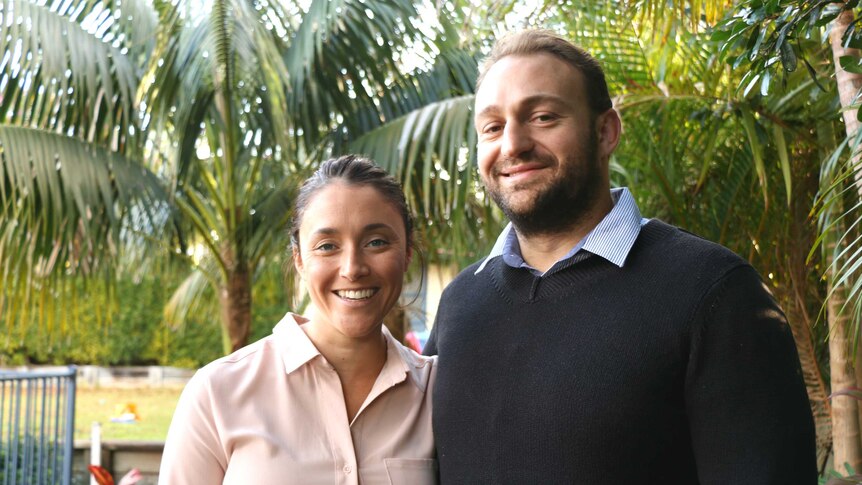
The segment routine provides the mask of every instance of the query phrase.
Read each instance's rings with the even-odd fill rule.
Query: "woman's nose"
[[[355,280],[368,274],[368,267],[360,250],[352,250],[350,251],[345,251],[342,258],[340,275],[343,277],[351,281]]]

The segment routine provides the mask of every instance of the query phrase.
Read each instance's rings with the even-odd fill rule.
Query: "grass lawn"
[[[102,426],[102,440],[164,440],[177,402],[182,388],[94,388],[78,387],[76,397],[75,439],[89,440],[93,421],[99,421]],[[141,420],[131,423],[119,423],[111,422],[111,418],[119,415],[127,403],[133,403]]]

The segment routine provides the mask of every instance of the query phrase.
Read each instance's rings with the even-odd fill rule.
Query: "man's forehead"
[[[517,104],[519,108],[531,108],[539,105],[562,106],[567,106],[571,105],[571,99],[560,96],[554,93],[548,93],[540,92],[519,99]],[[481,102],[477,96],[474,106],[474,116],[477,118],[499,114],[504,111],[504,107],[494,103],[487,103],[480,106],[479,103]]]
[[[582,74],[577,68],[553,55],[545,53],[506,56],[490,66],[476,92],[474,103],[474,116],[513,106],[528,106],[543,103],[550,103],[567,105],[585,101],[585,81]]]

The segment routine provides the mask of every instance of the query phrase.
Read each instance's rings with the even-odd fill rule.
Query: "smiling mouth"
[[[342,299],[355,301],[364,300],[372,297],[379,289],[362,289],[358,290],[337,290],[333,292]]]
[[[504,177],[511,177],[520,175],[529,172],[540,170],[547,167],[545,165],[536,163],[523,163],[521,164],[515,165],[507,168],[500,171],[500,175]]]

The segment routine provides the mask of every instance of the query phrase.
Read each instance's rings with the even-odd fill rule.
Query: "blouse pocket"
[[[431,459],[386,458],[384,461],[390,485],[435,485],[438,483],[437,476],[437,459]]]

